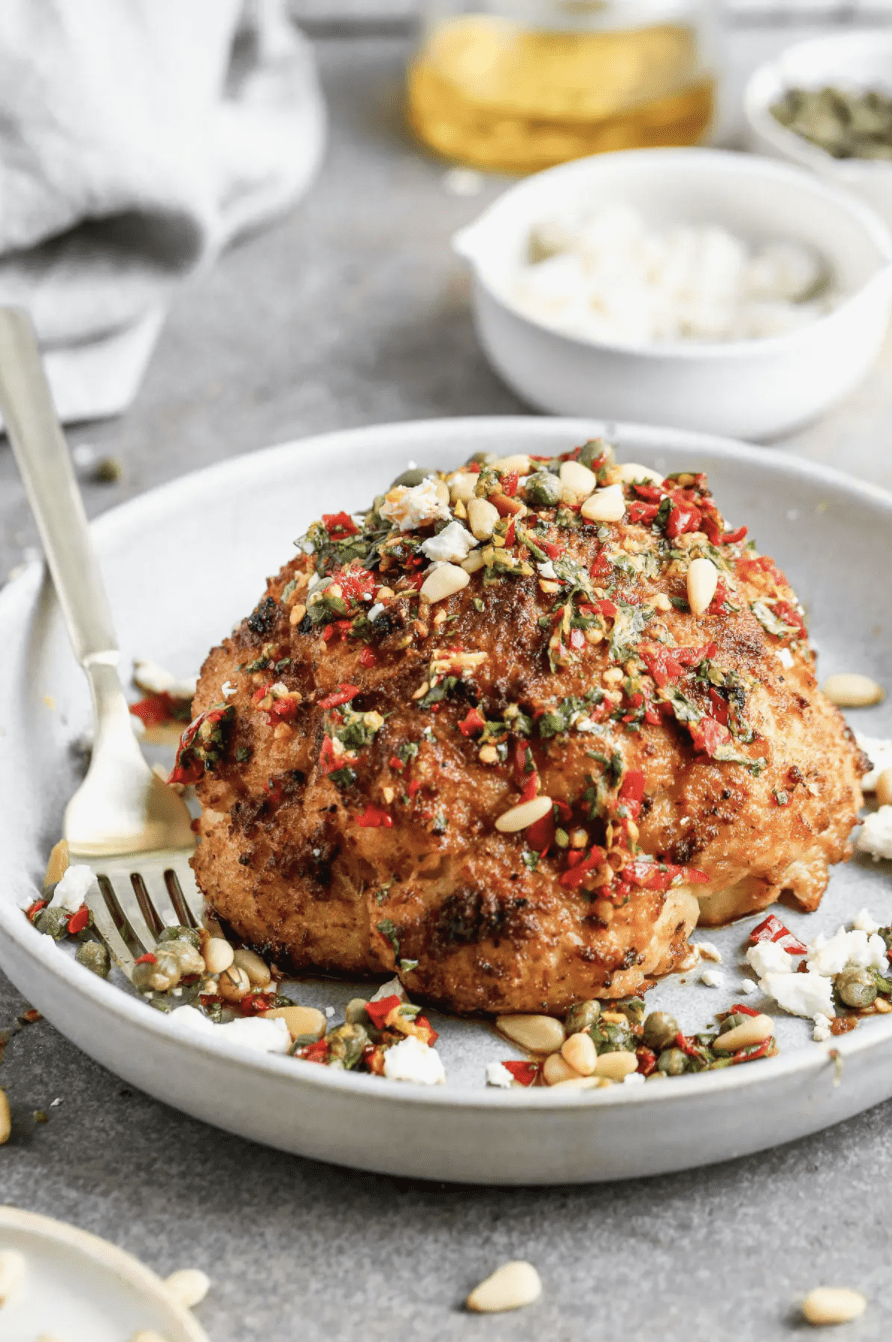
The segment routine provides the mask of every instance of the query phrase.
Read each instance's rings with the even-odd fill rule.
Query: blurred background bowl
[[[780,123],[770,110],[790,88],[817,89],[829,86],[855,91],[879,89],[892,97],[892,30],[888,28],[831,34],[792,45],[774,59],[758,67],[747,83],[744,98],[747,142],[754,151],[810,169],[832,183],[850,190],[877,210],[887,223],[892,223],[892,162],[852,158],[838,159]]]
[[[848,393],[873,364],[887,332],[892,301],[892,240],[878,217],[845,192],[798,168],[760,157],[706,149],[656,149],[598,155],[556,167],[516,183],[453,240],[455,249],[472,264],[474,315],[480,342],[494,368],[525,402],[549,413],[624,419],[754,439],[772,438],[813,419]],[[567,335],[520,312],[508,296],[513,277],[527,259],[531,229],[545,220],[573,217],[586,202],[592,207],[618,202],[633,207],[653,229],[680,224],[716,224],[752,245],[780,239],[802,242],[824,257],[840,295],[833,309],[791,332],[761,339],[715,343],[685,341],[631,347]]]

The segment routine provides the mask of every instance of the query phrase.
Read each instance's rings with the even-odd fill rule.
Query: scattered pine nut
[[[51,851],[46,870],[43,886],[44,892],[59,882],[70,864],[69,849],[68,842],[63,839],[56,843]]]
[[[300,623],[306,615],[306,605],[302,603],[296,603],[291,609],[289,616],[289,621],[290,625],[294,626]]]
[[[593,1074],[598,1077],[605,1077],[611,1080],[620,1081],[637,1070],[638,1060],[635,1053],[627,1051],[616,1051],[598,1055]]]
[[[496,747],[491,745],[481,746],[478,752],[478,757],[482,763],[489,764],[493,764],[497,762],[499,757]]]
[[[581,1079],[580,1073],[565,1060],[561,1053],[554,1052],[548,1055],[545,1060],[542,1069],[542,1076],[546,1085],[551,1086],[557,1085],[568,1081]]]
[[[263,1013],[264,1018],[271,1019],[280,1018],[284,1020],[293,1038],[312,1036],[317,1040],[322,1037],[326,1030],[326,1018],[323,1012],[317,1008],[297,1006],[273,1007]]]
[[[530,1263],[520,1260],[513,1260],[502,1265],[471,1292],[466,1300],[466,1308],[475,1312],[499,1312],[515,1309],[534,1303],[542,1294],[542,1284],[538,1272]]]
[[[499,458],[492,462],[492,469],[504,474],[513,472],[519,475],[527,475],[533,472],[533,465],[528,454],[516,454]]]
[[[201,1269],[181,1269],[173,1273],[165,1279],[164,1284],[167,1294],[177,1304],[187,1309],[193,1309],[204,1300],[210,1287],[210,1279]]]
[[[468,503],[468,522],[472,535],[478,540],[486,540],[492,536],[496,524],[499,520],[500,515],[497,509],[487,499],[474,497]]]
[[[701,615],[707,610],[715,595],[718,582],[718,570],[709,558],[697,557],[691,561],[687,574],[687,589],[688,601],[692,614]]]
[[[878,996],[874,1002],[874,1009],[877,1014],[887,1014],[892,1013],[892,1005],[882,997]]]
[[[860,707],[881,703],[885,697],[885,691],[878,683],[868,676],[857,673],[838,673],[828,677],[823,686],[823,693],[831,702],[840,707]]]
[[[630,484],[636,481],[644,481],[655,484],[661,484],[665,478],[661,472],[636,463],[624,463],[618,467],[622,482]]]
[[[445,563],[428,575],[420,590],[420,596],[432,604],[448,597],[463,589],[470,581],[470,574],[459,566],[449,563]]]
[[[774,1022],[772,1018],[764,1014],[749,1018],[743,1023],[716,1037],[712,1044],[714,1050],[722,1052],[733,1052],[747,1046],[762,1043],[774,1034]]]
[[[529,801],[520,803],[510,808],[495,820],[495,828],[499,831],[505,833],[514,833],[526,828],[547,815],[552,808],[553,803],[550,797],[541,795]]]
[[[598,1056],[594,1043],[590,1035],[584,1031],[572,1035],[562,1043],[561,1054],[566,1062],[581,1076],[590,1076],[595,1073]]]
[[[569,460],[562,463],[559,472],[559,477],[562,488],[562,497],[565,502],[572,504],[578,504],[589,497],[597,487],[597,478],[589,468],[576,461]]]
[[[657,593],[651,600],[651,604],[654,609],[665,612],[672,610],[672,604],[668,596],[664,593]]]
[[[18,1287],[26,1271],[26,1260],[22,1254],[14,1250],[0,1251],[0,1307],[4,1306],[10,1299]]]
[[[450,479],[449,485],[450,496],[453,503],[461,501],[466,504],[474,497],[478,478],[477,473],[467,472],[459,472]]]
[[[883,770],[877,778],[875,789],[878,805],[883,806],[892,804],[892,767]]]
[[[467,573],[472,574],[478,571],[485,566],[485,559],[483,553],[478,550],[474,550],[465,559],[461,561],[460,566]]]
[[[560,1049],[565,1037],[564,1025],[553,1017],[541,1015],[507,1015],[496,1018],[496,1028],[509,1039],[532,1052],[543,1053],[552,1053]]]
[[[251,990],[251,982],[246,972],[234,964],[219,975],[217,991],[224,1000],[231,1003],[241,1001]]]
[[[803,1300],[802,1314],[809,1323],[816,1326],[846,1323],[860,1317],[866,1308],[867,1300],[861,1293],[847,1288],[814,1288]]]
[[[625,514],[625,501],[622,486],[618,484],[612,484],[597,491],[585,500],[580,510],[581,515],[585,520],[611,522],[620,521]]]
[[[230,968],[234,961],[234,951],[231,945],[222,938],[212,937],[205,942],[203,950],[203,956],[207,970],[212,974],[219,974]]]
[[[4,1145],[9,1139],[11,1132],[11,1118],[9,1102],[5,1091],[0,1088],[0,1145]]]
[[[252,985],[258,987],[265,987],[270,984],[272,976],[268,967],[259,955],[246,948],[240,948],[234,951],[234,964],[246,973]]]

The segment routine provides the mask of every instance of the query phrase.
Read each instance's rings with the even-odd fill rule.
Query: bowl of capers
[[[819,37],[793,45],[755,71],[746,88],[744,103],[749,146],[757,152],[797,163],[853,191],[892,224],[892,27]]]

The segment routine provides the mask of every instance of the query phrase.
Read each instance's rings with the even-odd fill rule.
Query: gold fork
[[[142,755],[131,728],[129,711],[117,669],[120,656],[111,614],[68,448],[53,406],[32,323],[25,311],[0,307],[0,408],[37,525],[73,650],[88,679],[92,697],[95,737],[88,774],[67,805],[62,829],[72,858],[91,866],[101,891],[87,897],[95,928],[126,975],[132,977],[134,961],[142,953],[153,952],[164,926],[173,923],[196,926],[194,911],[203,905],[188,861],[196,845],[190,815],[181,797],[154,774]]]

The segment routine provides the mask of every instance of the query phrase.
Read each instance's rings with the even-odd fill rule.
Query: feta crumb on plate
[[[514,1079],[510,1071],[500,1062],[492,1062],[487,1065],[486,1070],[486,1084],[489,1086],[508,1089],[513,1085]]]
[[[876,788],[876,784],[880,774],[887,768],[892,767],[892,739],[870,737],[856,732],[855,737],[857,745],[867,754],[873,767],[861,780],[861,786],[864,791],[872,791]]]
[[[803,973],[770,972],[760,979],[760,986],[765,993],[774,998],[782,1009],[796,1016],[813,1017],[820,1013],[830,1018],[836,1015],[833,1000],[833,981],[828,977],[811,971]]]
[[[632,1072],[625,1077],[622,1083],[624,1086],[644,1084],[646,1078],[641,1072]]]
[[[694,943],[702,958],[717,963],[722,963],[723,957],[718,947],[712,942],[705,940],[700,940]]]
[[[459,521],[452,521],[440,532],[424,541],[420,547],[421,551],[431,560],[448,562],[464,560],[478,542]]]
[[[747,979],[743,979],[739,985],[738,991],[744,995],[752,995],[758,991],[758,985],[754,981]]]
[[[285,1021],[280,1018],[247,1017],[239,1018],[227,1023],[215,1023],[193,1006],[182,1006],[175,1009],[166,1016],[169,1022],[183,1032],[205,1035],[211,1033],[252,1051],[267,1053],[289,1053],[291,1049],[291,1036]]]
[[[384,1055],[384,1076],[390,1079],[409,1081],[430,1085],[442,1084],[447,1079],[441,1058],[436,1049],[429,1046],[413,1035],[409,1035],[398,1043],[387,1049]]]
[[[876,861],[883,859],[892,859],[892,806],[886,805],[865,817],[856,844],[857,849],[868,854]]]
[[[841,926],[832,938],[828,938],[820,932],[808,948],[807,960],[808,968],[822,974],[832,976],[842,972],[848,966],[867,967],[887,972],[888,968],[886,946],[881,937],[859,929],[847,931]]]
[[[68,867],[57,884],[49,908],[60,908],[69,913],[74,913],[84,904],[86,897],[94,888],[98,891],[98,884],[91,868],[84,864],[75,864]]]
[[[824,1042],[832,1037],[831,1018],[819,1012],[814,1016],[814,1022],[813,1039],[818,1042]]]
[[[706,986],[714,988],[721,987],[724,983],[724,975],[719,971],[708,969],[701,974],[700,981]]]
[[[797,966],[794,958],[790,955],[776,942],[764,941],[755,944],[747,950],[746,959],[757,975],[760,980],[770,972],[777,973],[792,974]]]
[[[866,908],[862,908],[853,921],[853,929],[860,930],[871,934],[878,931],[880,925]]]

